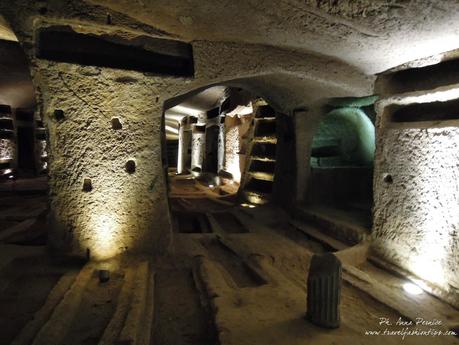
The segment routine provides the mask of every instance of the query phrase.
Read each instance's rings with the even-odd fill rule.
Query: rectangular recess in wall
[[[13,139],[14,137],[14,131],[10,130],[1,130],[0,128],[0,139]]]
[[[275,171],[275,162],[265,161],[261,161],[253,160],[250,164],[250,166],[249,171],[254,172],[274,173]]]
[[[276,134],[276,121],[258,121],[256,122],[255,135],[256,137],[271,136],[275,136]]]
[[[34,111],[30,109],[18,108],[15,113],[15,117],[17,121],[28,122],[32,123],[34,120]]]
[[[195,133],[202,133],[202,134],[206,133],[206,126],[205,124],[203,125],[194,125],[192,130],[194,134]]]
[[[3,118],[11,118],[12,111],[10,106],[8,105],[0,104],[0,117]]]
[[[221,108],[217,107],[212,109],[208,111],[207,112],[207,118],[210,119],[214,118],[220,115],[220,109]]]
[[[379,77],[383,79],[388,91],[392,93],[401,93],[422,90],[427,90],[437,88],[437,87],[459,83],[459,59],[451,59],[437,64],[416,68],[412,68],[395,72],[388,74],[383,74]]]
[[[11,164],[9,160],[8,162],[1,162],[0,165],[0,170],[9,169],[11,168]]]
[[[36,140],[45,141],[47,136],[46,135],[46,131],[44,130],[36,130],[35,136]]]
[[[0,129],[11,130],[15,129],[14,128],[14,124],[12,120],[13,119],[0,119]]]
[[[246,189],[250,191],[264,193],[270,193],[272,192],[273,184],[271,181],[267,181],[254,178],[251,178],[247,184],[245,188]]]
[[[389,118],[390,122],[395,123],[425,122],[435,122],[435,123],[452,120],[459,120],[459,99],[443,102],[419,103],[414,103],[406,105],[394,105],[389,108]]]
[[[255,143],[252,148],[252,150],[251,155],[256,157],[267,158],[275,159],[276,151],[276,144],[268,143]]]
[[[194,76],[194,67],[192,49],[190,44],[179,41],[142,36],[142,42],[129,40],[113,35],[104,35],[84,34],[73,31],[69,26],[51,26],[38,29],[37,34],[37,47],[36,56],[41,59],[87,65],[145,72],[162,75],[190,77]]]

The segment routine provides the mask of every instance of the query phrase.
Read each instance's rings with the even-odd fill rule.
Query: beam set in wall
[[[377,143],[374,180],[374,238],[372,249],[376,255],[420,278],[431,291],[457,307],[459,303],[459,275],[457,270],[459,239],[457,235],[459,220],[459,72],[459,50],[440,57],[441,63],[410,69],[412,65],[421,66],[423,61],[417,61],[382,74],[377,78],[376,91],[382,97],[377,104]]]

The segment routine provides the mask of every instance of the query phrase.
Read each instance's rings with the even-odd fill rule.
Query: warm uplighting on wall
[[[429,171],[412,171],[426,178],[418,180],[423,182],[416,191],[416,198],[418,205],[424,205],[416,212],[423,212],[413,216],[420,221],[415,222],[416,232],[422,236],[413,239],[416,243],[416,250],[411,253],[407,261],[407,268],[422,279],[440,286],[446,286],[447,280],[444,272],[450,270],[447,266],[448,258],[448,248],[450,248],[450,224],[459,224],[459,206],[454,201],[454,185],[456,182],[449,177],[440,178],[436,177],[430,178],[436,174],[432,168],[431,164],[416,167],[420,170],[426,169]],[[426,156],[425,159],[438,159],[439,164],[447,162],[438,155],[431,157]],[[432,149],[438,145],[438,141],[442,140],[440,136],[435,139],[435,143],[423,143],[428,146],[431,145]],[[443,139],[447,140],[449,139],[446,135]],[[449,145],[443,145],[446,150]],[[425,207],[429,207],[426,211]]]
[[[423,290],[418,286],[412,283],[405,283],[403,286],[404,291],[412,295],[419,295],[423,293]]]
[[[426,235],[426,239],[421,244],[421,248],[420,255],[413,258],[410,266],[412,271],[419,276],[424,279],[430,282],[443,286],[445,283],[444,269],[448,269],[444,266],[445,256],[445,247],[441,247],[440,244],[436,243],[427,244],[427,241],[429,241],[429,235]]]
[[[229,172],[233,176],[233,180],[240,183],[241,177],[241,168],[240,164],[241,157],[239,153],[240,149],[239,131],[239,127],[232,127],[227,130],[225,142],[225,171]]]
[[[235,109],[230,112],[229,112],[225,115],[230,116],[243,116],[248,115],[253,113],[253,108],[252,103],[249,103],[249,104],[245,106],[243,105],[238,105]]]
[[[409,96],[404,98],[402,104],[421,103],[439,102],[443,102],[453,100],[459,98],[459,87],[450,88],[443,90],[439,89],[428,94],[420,95]],[[389,100],[390,103],[397,104],[393,100]],[[381,102],[380,105],[384,106],[385,102]]]
[[[440,62],[442,56],[445,52],[459,48],[458,47],[457,36],[451,34],[446,36],[444,33],[434,35],[429,39],[425,38],[417,44],[411,47],[407,51],[407,55],[399,57],[404,60],[394,61],[394,65],[401,64],[407,61],[415,60],[419,59],[420,56],[424,56],[426,51],[427,52],[434,57],[425,59],[421,59],[421,62],[418,66],[432,65],[436,63]]]
[[[90,249],[91,253],[91,257],[97,260],[102,260],[110,258],[117,254],[117,245],[119,241],[118,234],[118,225],[112,216],[107,215],[109,214],[102,214],[96,216],[93,223],[94,228],[94,232],[91,238]]]
[[[18,40],[16,36],[8,23],[4,18],[4,17],[0,15],[0,38],[1,40],[5,40],[17,42]]]
[[[459,222],[459,206],[455,192],[457,188],[457,176],[456,169],[458,162],[457,149],[458,141],[456,128],[446,127],[445,128],[431,129],[431,135],[425,137],[422,143],[422,156],[423,164],[418,163],[413,167],[412,174],[420,177],[417,181],[418,188],[414,190],[416,203],[423,206],[416,209],[417,214],[414,215],[417,220],[414,224],[417,234],[423,234],[412,241],[416,241],[416,251],[411,254],[407,265],[413,273],[425,280],[440,286],[446,287],[448,281],[447,272],[451,269],[448,266],[452,259],[449,252],[452,244],[451,239],[451,232]],[[442,150],[438,150],[439,146]]]
[[[459,205],[457,195],[457,167],[459,163],[459,157],[456,150],[459,145],[459,129],[455,126],[451,126],[449,121],[435,121],[435,128],[431,128],[420,131],[417,127],[403,129],[403,135],[414,140],[413,147],[409,155],[396,155],[393,159],[401,165],[393,164],[394,169],[403,168],[403,173],[409,170],[409,177],[399,183],[403,196],[399,201],[403,208],[397,215],[398,219],[390,220],[400,225],[396,228],[399,236],[394,238],[388,246],[395,255],[399,256],[399,264],[420,279],[414,283],[428,293],[430,289],[427,285],[433,285],[449,291],[452,274],[452,269],[458,259],[453,254],[456,243],[455,232],[459,223]],[[408,96],[399,101],[403,104],[441,102],[459,99],[459,88],[439,88],[428,94]],[[398,100],[392,99],[390,103],[398,103]],[[394,182],[398,178],[395,174]],[[421,285],[423,281],[428,284]]]
[[[179,132],[178,128],[175,128],[171,126],[167,125],[165,127],[167,132],[173,133],[174,134],[178,134]]]

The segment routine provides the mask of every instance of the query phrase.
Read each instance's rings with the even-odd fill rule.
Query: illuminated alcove
[[[10,206],[18,211],[14,219],[3,224],[4,229],[9,236],[3,239],[6,243],[23,245],[44,245],[47,241],[47,234],[45,229],[47,204],[48,180],[47,172],[48,166],[48,135],[43,121],[37,109],[35,88],[31,76],[29,59],[15,34],[4,18],[0,16],[0,192],[2,196],[11,198],[5,206],[6,211]],[[36,217],[34,222],[24,222],[27,217]],[[30,230],[22,234],[14,229]]]
[[[373,104],[375,97],[364,98],[362,105],[357,101],[349,106],[344,101],[342,105],[333,105],[331,110],[324,114],[313,136],[311,148],[309,189],[308,190],[308,201],[314,205],[319,205],[342,210],[350,213],[352,217],[362,219],[362,223],[369,229],[371,228],[371,210],[373,202],[373,164],[375,152],[375,132]]]
[[[183,199],[195,198],[204,199],[230,204],[243,203],[256,203],[261,196],[269,198],[273,191],[275,168],[277,135],[276,128],[276,110],[256,93],[239,84],[226,83],[211,86],[193,91],[185,95],[166,101],[164,108],[163,163],[168,182],[168,191],[173,217],[177,215],[177,210],[183,211],[188,208],[183,203]],[[191,228],[182,232],[206,232],[205,221],[187,216],[188,226],[182,220],[182,227]],[[182,215],[178,214],[179,221]]]
[[[17,38],[4,20],[0,18],[0,102],[1,106],[0,115],[0,143],[0,176],[11,178],[21,176],[32,177],[46,172],[47,164],[47,149],[45,128],[38,114],[35,114],[35,92],[29,69],[29,62]]]

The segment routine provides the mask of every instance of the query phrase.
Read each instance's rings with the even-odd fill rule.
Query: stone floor
[[[170,254],[165,257],[123,257],[104,262],[84,262],[72,258],[61,259],[50,257],[42,242],[30,242],[33,237],[24,233],[46,233],[46,223],[38,223],[46,203],[46,197],[40,194],[2,195],[0,205],[17,204],[1,210],[0,217],[17,225],[6,223],[1,226],[0,234],[27,220],[33,219],[35,225],[17,233],[15,243],[10,243],[8,235],[0,245],[0,344],[44,344],[48,345],[83,344],[227,345],[308,344],[459,344],[459,338],[452,336],[429,336],[369,335],[369,332],[400,331],[418,329],[444,331],[459,325],[459,311],[426,293],[416,296],[406,294],[402,288],[406,280],[377,266],[369,254],[367,244],[349,245],[325,234],[315,225],[300,219],[291,219],[287,214],[273,206],[248,208],[237,204],[225,194],[220,201],[218,191],[211,190],[217,197],[208,197],[207,192],[191,198],[176,188],[171,203],[174,219],[174,240]],[[306,281],[312,254],[333,251],[343,262],[343,282],[341,302],[341,325],[339,329],[327,330],[313,325],[305,319],[307,289]],[[398,320],[408,322],[417,318],[441,321],[439,326],[404,326],[395,324]],[[110,270],[110,278],[106,283],[99,280],[99,270]],[[380,324],[381,318],[389,319],[392,325]],[[194,182],[189,180],[185,189],[194,188]]]

